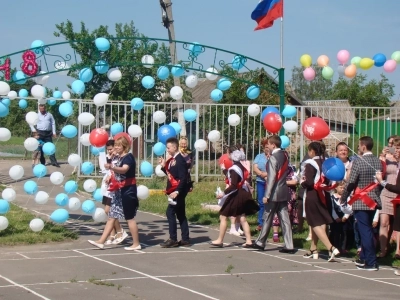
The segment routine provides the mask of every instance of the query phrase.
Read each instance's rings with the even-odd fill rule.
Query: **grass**
[[[231,273],[231,272],[234,268],[234,266],[230,264],[230,266],[229,264],[225,271],[227,273]]]
[[[30,221],[37,217],[18,206],[11,203],[10,206],[10,211],[6,214],[9,224],[7,228],[0,232],[0,246],[11,246],[25,244],[47,243],[52,242],[62,242],[79,239],[79,234],[66,228],[66,227],[49,222],[45,222],[45,225],[42,231],[38,232],[33,232],[29,227]]]
[[[112,287],[116,285],[115,284],[110,282],[104,281],[100,279],[93,277],[92,277],[87,281],[90,283],[97,285]],[[118,287],[118,291],[120,288],[122,287]]]

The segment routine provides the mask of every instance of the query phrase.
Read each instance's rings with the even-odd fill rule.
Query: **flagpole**
[[[283,17],[281,17],[280,32],[280,67],[283,68]]]

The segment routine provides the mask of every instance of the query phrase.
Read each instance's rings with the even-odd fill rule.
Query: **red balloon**
[[[121,132],[119,133],[114,136],[114,140],[116,140],[121,137],[124,137],[128,142],[130,146],[132,142],[132,140],[130,136],[128,136],[130,135],[124,132]]]
[[[306,119],[303,124],[302,126],[302,130],[305,136],[309,139],[314,141],[323,139],[323,138],[327,137],[330,133],[330,129],[328,125],[322,118],[316,117],[311,117],[307,119]]]
[[[266,130],[274,134],[279,132],[282,126],[282,119],[280,115],[276,113],[272,112],[270,112],[265,116],[263,120],[263,124]]]
[[[90,144],[96,147],[101,147],[105,146],[108,140],[109,140],[109,136],[106,130],[101,128],[96,128],[91,131],[89,138]]]
[[[230,158],[228,153],[227,155],[226,153],[222,155],[219,160],[219,165],[223,164],[225,169],[228,169],[233,166],[233,162]]]

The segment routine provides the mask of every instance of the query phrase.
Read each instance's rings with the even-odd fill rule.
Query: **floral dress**
[[[121,191],[119,189],[111,193],[112,197],[110,210],[109,213],[109,218],[120,219],[118,220],[124,219],[124,215],[122,205]],[[119,167],[121,162],[119,158],[120,157],[115,156],[112,162],[116,167]],[[120,175],[115,174],[117,178]]]

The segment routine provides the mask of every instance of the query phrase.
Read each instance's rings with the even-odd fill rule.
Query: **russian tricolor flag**
[[[279,19],[277,18],[283,17],[283,0],[261,0],[260,2],[252,13],[251,18],[256,21],[259,25],[254,30],[259,30],[268,28],[273,26],[274,20]]]

